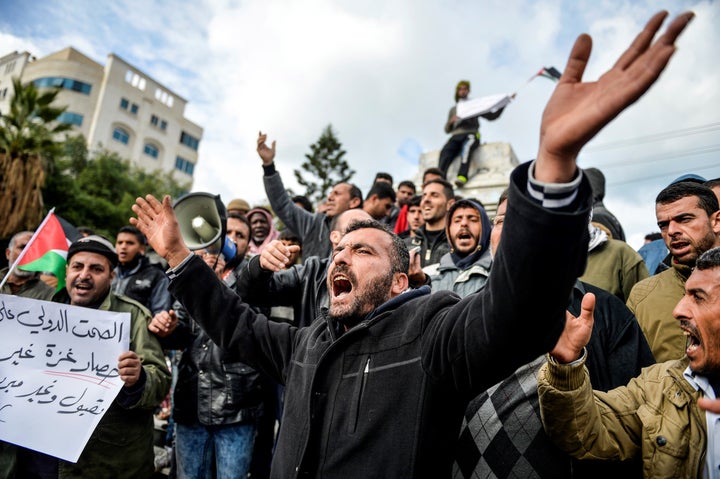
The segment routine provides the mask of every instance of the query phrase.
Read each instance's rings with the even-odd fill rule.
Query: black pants
[[[449,168],[456,157],[461,154],[463,148],[468,141],[472,141],[467,154],[462,157],[460,166],[458,171],[458,175],[467,178],[470,164],[470,160],[473,154],[480,144],[479,134],[459,134],[451,137],[443,147],[440,153],[439,163],[439,167],[446,176]]]

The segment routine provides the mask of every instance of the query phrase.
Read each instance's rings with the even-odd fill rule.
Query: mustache
[[[680,320],[680,325],[681,329],[688,331],[693,335],[698,338],[700,338],[699,332],[698,332],[697,328],[692,325],[689,321],[684,320]]]
[[[336,266],[333,272],[333,276],[338,275],[336,274],[341,274],[347,277],[353,284],[357,284],[356,277],[354,273],[350,269],[347,265],[343,264]]]

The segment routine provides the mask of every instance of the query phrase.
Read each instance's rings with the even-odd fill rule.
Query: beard
[[[452,246],[458,255],[464,257],[469,255],[476,251],[478,247],[480,238],[472,233],[469,229],[464,228],[456,232],[456,239],[451,240],[452,242]],[[474,245],[470,247],[465,247],[465,249],[461,251],[457,244],[460,241],[459,236],[461,235],[465,235],[470,237],[473,241]],[[467,241],[467,238],[464,239]]]
[[[330,318],[348,327],[352,327],[362,320],[363,317],[388,300],[393,279],[393,274],[391,273],[386,276],[370,282],[367,289],[360,294],[356,294],[352,301],[349,305],[333,305],[331,300],[329,311]],[[349,269],[338,267],[335,271],[340,272],[349,278],[355,289],[357,283],[355,275]]]
[[[692,241],[683,237],[682,239],[689,242],[691,246],[690,251],[679,257],[673,256],[678,263],[688,266],[694,267],[697,260],[704,252],[710,250],[715,246],[716,237],[712,230],[706,235],[693,244]]]

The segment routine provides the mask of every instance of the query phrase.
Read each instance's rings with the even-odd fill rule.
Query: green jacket
[[[24,283],[18,292],[13,293],[9,283],[5,283],[0,290],[0,294],[15,295],[27,298],[50,301],[56,291],[51,287],[39,279],[39,274],[36,274],[35,276]],[[0,279],[2,279],[9,273],[9,267],[0,270]]]
[[[584,274],[579,279],[610,292],[625,302],[628,298],[634,285],[649,276],[646,266],[641,256],[631,247],[623,241],[613,239],[609,239],[604,243],[598,246],[588,253],[587,265]]]
[[[702,476],[707,446],[705,414],[697,406],[697,400],[701,395],[682,376],[688,364],[687,359],[656,364],[642,370],[641,374],[627,385],[604,393],[592,390],[584,364],[570,366],[547,363],[539,372],[538,389],[543,424],[547,433],[560,448],[580,459],[597,459],[624,460],[641,455],[643,464],[643,477],[648,478],[696,478]]]
[[[678,321],[673,317],[672,312],[679,301],[684,295],[684,286],[687,278],[690,274],[692,268],[682,265],[674,264],[672,268],[650,277],[636,284],[627,301],[627,306],[635,315],[655,357],[658,362],[679,359],[685,357],[686,338],[679,327]]]
[[[139,401],[127,408],[121,406],[116,399],[98,424],[76,464],[59,460],[59,478],[98,478],[105,477],[134,479],[151,477],[154,471],[153,434],[154,430],[153,417],[154,408],[160,404],[169,391],[171,377],[166,365],[163,352],[157,339],[147,328],[150,318],[149,311],[139,303],[127,297],[110,293],[98,309],[105,311],[126,312],[131,313],[131,326],[130,349],[139,355],[143,365],[145,383]],[[58,302],[65,302],[66,294],[63,290],[53,298]]]

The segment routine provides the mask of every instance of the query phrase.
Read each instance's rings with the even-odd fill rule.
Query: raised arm
[[[674,50],[673,43],[692,17],[692,13],[681,15],[669,25],[667,32],[651,43],[667,13],[661,13],[654,16],[612,68],[596,82],[582,83],[582,77],[591,49],[590,37],[581,35],[573,47],[564,75],[548,103],[543,117],[539,150],[533,173],[526,164],[518,167],[511,176],[508,204],[503,230],[503,239],[495,256],[491,275],[483,291],[465,298],[447,312],[447,319],[430,323],[424,366],[440,376],[449,372],[444,361],[452,365],[450,376],[459,391],[475,395],[509,374],[521,365],[552,349],[562,333],[568,299],[577,278],[584,270],[587,253],[587,219],[591,205],[591,190],[586,179],[578,177],[576,159],[581,148],[602,128],[649,89],[666,65]],[[577,359],[577,341],[555,351],[561,361]],[[558,258],[563,267],[547,269],[546,257]]]
[[[276,141],[273,141],[270,147],[266,144],[267,138],[267,134],[265,133],[259,132],[257,143],[257,150],[258,154],[262,160],[263,166],[268,166],[274,162],[274,158],[276,153]]]
[[[652,86],[666,66],[675,49],[674,42],[693,17],[693,12],[683,13],[672,21],[665,32],[653,43],[654,38],[668,13],[664,11],[653,16],[642,31],[612,67],[595,82],[581,82],[592,48],[591,38],[585,34],[579,36],[573,47],[563,74],[543,114],[540,135],[540,143],[535,170],[535,178],[541,182],[555,183],[568,182],[575,174],[577,156],[581,148],[622,111],[637,100]]]
[[[161,202],[152,195],[148,195],[144,198],[136,198],[136,204],[131,207],[137,217],[129,220],[132,225],[137,227],[146,237],[148,242],[161,257],[165,258],[170,267],[175,267],[189,255],[190,251],[182,238],[177,220],[172,206],[170,197],[166,195]]]
[[[266,133],[259,132],[257,143],[257,152],[262,161],[264,173],[263,181],[267,197],[274,212],[282,221],[284,225],[293,231],[304,241],[306,240],[315,218],[314,214],[293,203],[285,187],[279,174],[275,169],[274,162],[276,151],[276,142],[274,141],[268,146]]]

